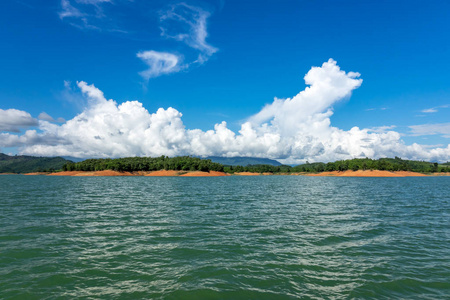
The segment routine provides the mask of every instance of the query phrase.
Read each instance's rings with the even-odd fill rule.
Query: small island
[[[392,158],[381,158],[376,160],[367,158],[358,158],[325,163],[318,162],[301,164],[296,166],[283,165],[276,162],[272,164],[249,164],[245,166],[218,163],[211,160],[188,156],[172,157],[162,156],[154,158],[150,157],[131,157],[111,159],[87,159],[79,162],[75,162],[59,157],[54,158],[25,156],[10,156],[0,153],[0,174],[48,175],[53,176],[169,176],[192,177],[212,177],[238,175],[237,176],[280,175],[325,176],[352,177],[396,177],[419,176],[448,176],[450,172],[450,162],[441,164],[422,161],[404,160],[398,157]],[[245,163],[245,159],[241,158],[239,161]],[[255,162],[254,157],[248,161]],[[221,161],[226,163],[226,159]]]

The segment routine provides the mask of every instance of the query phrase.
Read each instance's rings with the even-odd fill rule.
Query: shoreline
[[[52,173],[48,174],[48,176],[77,176],[75,177],[84,176],[133,176],[156,177],[216,177],[229,176],[231,175],[223,172],[213,171],[206,172],[200,171],[186,171],[170,170],[148,171],[122,172],[110,170],[105,170],[101,171],[67,171]],[[35,175],[31,173],[30,175]]]
[[[365,170],[361,170],[353,171],[349,170],[345,171],[333,171],[317,173],[267,173],[241,172],[232,174],[216,171],[203,172],[205,171],[186,171],[170,170],[148,171],[121,172],[110,170],[104,170],[102,171],[65,171],[52,173],[40,172],[25,173],[24,175],[67,176],[85,177],[108,176],[134,176],[157,177],[214,177],[237,176],[297,176],[320,177],[415,177],[450,176],[450,172],[425,174],[421,173],[408,171]],[[1,175],[17,175],[19,174],[4,173]]]

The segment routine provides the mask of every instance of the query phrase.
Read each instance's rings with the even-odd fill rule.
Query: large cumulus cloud
[[[241,125],[241,129],[236,133],[227,128],[226,122],[216,124],[212,130],[186,129],[182,120],[182,114],[174,108],[159,109],[154,113],[149,113],[139,101],[129,101],[119,104],[113,100],[107,100],[101,90],[84,82],[78,82],[78,86],[88,101],[84,111],[62,125],[53,124],[44,120],[39,121],[40,132],[28,131],[20,136],[3,133],[0,140],[0,147],[19,145],[22,153],[34,155],[67,155],[79,157],[105,157],[177,155],[187,155],[252,156],[279,159],[286,163],[298,163],[306,161],[329,161],[359,157],[370,157],[374,158],[399,156],[405,158],[444,161],[450,159],[450,147],[430,149],[417,144],[405,145],[399,133],[391,130],[380,131],[355,127],[347,131],[332,126],[330,119],[333,113],[332,106],[342,99],[350,97],[353,90],[359,87],[362,82],[358,73],[342,71],[333,59],[331,59],[320,67],[313,67],[305,76],[305,81],[308,87],[292,98],[284,99],[276,99]]]

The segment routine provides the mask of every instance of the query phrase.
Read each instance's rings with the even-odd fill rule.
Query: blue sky
[[[361,156],[378,157],[397,155],[406,158],[446,161],[450,159],[450,91],[448,74],[450,46],[450,3],[446,1],[212,1],[74,0],[39,1],[34,0],[13,0],[0,2],[0,67],[0,151],[7,153],[109,157],[131,155],[246,155],[275,158],[290,163],[294,162],[342,159]],[[290,104],[284,99],[293,98],[306,88],[304,77],[314,66],[326,72],[314,81],[319,92],[299,97]],[[342,94],[321,88],[321,84],[330,80],[348,80],[348,72],[358,72],[363,83],[349,82]],[[138,118],[139,107],[123,112],[117,106],[128,101],[138,101],[149,113]],[[84,139],[77,125],[85,120],[88,130]],[[108,99],[114,99],[116,110],[108,111]],[[315,109],[306,109],[306,102],[316,103]],[[92,95],[94,85],[96,93],[103,92],[105,98]],[[333,75],[345,71],[346,77],[339,79]],[[214,127],[224,121],[226,125],[222,131]],[[341,87],[342,81],[337,81],[328,88]],[[158,127],[154,119],[166,118]],[[123,138],[113,137],[116,131]],[[157,142],[139,143],[148,139]],[[274,97],[281,99],[275,106]],[[177,113],[167,111],[171,106]]]

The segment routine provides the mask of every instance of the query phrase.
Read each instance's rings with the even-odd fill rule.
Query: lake
[[[168,177],[68,177],[1,175],[0,180],[0,299],[102,298],[206,299],[292,299],[301,298],[324,299],[372,298],[381,299],[447,299],[450,294],[450,177],[368,178],[277,176],[194,178]]]

